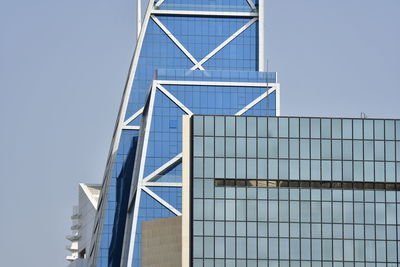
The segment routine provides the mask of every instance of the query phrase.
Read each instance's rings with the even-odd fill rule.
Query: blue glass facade
[[[180,196],[181,168],[179,159],[162,170],[164,165],[181,154],[181,117],[189,110],[194,113],[217,114],[234,114],[241,111],[241,115],[276,115],[277,91],[271,89],[276,82],[276,73],[258,73],[260,67],[259,44],[258,2],[243,0],[195,0],[167,0],[163,1],[150,1],[136,49],[124,94],[107,165],[95,225],[94,237],[89,255],[91,266],[120,266],[121,262],[140,267],[140,223],[145,220],[179,215],[181,205]],[[165,84],[160,81],[173,81],[206,82],[211,84]],[[143,179],[154,174],[151,181],[159,184],[143,185]],[[154,88],[153,80],[158,80],[164,91]],[[149,87],[151,92],[155,90],[153,100],[149,94]],[[126,233],[132,231],[137,234],[127,236]],[[187,109],[182,109],[177,103],[184,105]],[[164,183],[175,183],[172,187]],[[174,95],[173,100],[168,94]]]

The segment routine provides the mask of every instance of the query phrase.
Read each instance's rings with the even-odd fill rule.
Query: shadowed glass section
[[[123,233],[117,231],[117,230],[114,226],[115,221],[121,227],[125,227],[125,218],[120,219],[115,217],[117,213],[123,217],[126,216],[127,194],[129,194],[131,180],[134,162],[134,156],[136,152],[136,148],[139,132],[135,130],[123,130],[116,157],[114,162],[112,174],[107,193],[107,198],[103,200],[105,202],[103,206],[104,211],[102,215],[102,231],[99,235],[100,248],[97,266],[108,267],[110,262],[113,260],[119,261],[120,257],[118,249],[122,246]],[[113,231],[117,235],[113,236]],[[110,247],[114,248],[109,251]],[[113,238],[114,238],[113,243],[111,243]]]

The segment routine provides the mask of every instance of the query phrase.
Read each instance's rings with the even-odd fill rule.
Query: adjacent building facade
[[[185,120],[184,183],[185,194],[182,201],[186,203],[183,215],[183,247],[190,247],[182,255],[188,266],[381,266],[398,266],[400,251],[400,120],[285,117],[187,116]]]
[[[89,249],[93,231],[93,224],[96,213],[101,186],[102,185],[88,184],[81,184],[79,186],[79,204],[73,207],[73,213],[71,217],[72,222],[71,229],[72,233],[66,237],[72,243],[65,248],[72,253],[65,258],[71,262],[67,267],[82,267],[87,266],[87,250]]]

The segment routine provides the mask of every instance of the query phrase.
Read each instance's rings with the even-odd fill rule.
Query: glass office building
[[[353,119],[335,118],[204,116],[196,115],[186,119],[191,123],[185,130],[186,141],[191,144],[184,149],[184,165],[186,169],[183,183],[188,193],[182,199],[191,203],[183,217],[183,224],[188,224],[190,249],[188,257],[192,266],[325,266],[333,267],[344,266],[398,266],[400,251],[400,120],[384,119]]]
[[[181,150],[182,114],[203,114],[279,116],[279,85],[276,78],[276,73],[266,73],[264,65],[264,1],[248,0],[149,0],[146,12],[142,17],[138,11],[138,26],[140,30],[117,120],[106,167],[94,228],[92,243],[89,252],[90,266],[140,266],[141,222],[171,216],[181,215],[181,193]]]

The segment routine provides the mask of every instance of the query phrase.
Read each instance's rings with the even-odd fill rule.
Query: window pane
[[[236,135],[239,136],[245,136],[246,132],[246,118],[244,117],[236,117]]]
[[[203,175],[203,159],[201,158],[195,158],[194,161],[194,177],[202,177]]]
[[[395,133],[394,132],[394,121],[392,120],[386,120],[385,123],[385,139],[389,140],[393,140],[394,138]]]
[[[322,123],[321,129],[322,133],[322,138],[331,138],[331,120],[329,119],[322,119],[321,123]]]
[[[203,116],[195,116],[193,120],[195,121],[193,121],[194,133],[196,135],[203,135]]]
[[[311,140],[311,158],[314,159],[319,159],[321,157],[320,154],[320,141],[318,140]]]
[[[225,154],[225,138],[221,137],[217,137],[216,139],[215,137],[215,156],[219,157],[223,157]]]
[[[299,137],[299,119],[297,118],[290,118],[290,137]]]
[[[384,121],[382,120],[374,120],[374,129],[375,139],[384,139]]]
[[[282,137],[288,137],[288,119],[286,118],[281,118],[278,120],[279,124],[279,136]]]
[[[236,156],[239,157],[245,157],[246,153],[246,139],[244,138],[237,138],[236,141]]]
[[[311,119],[311,137],[314,138],[320,138],[320,129],[321,131],[320,123],[320,119]]]
[[[385,151],[386,161],[394,161],[395,159],[395,142],[393,141],[386,141],[385,144]]]
[[[257,120],[258,118],[258,127],[257,125],[258,135],[260,137],[267,137],[267,118],[258,117]]]
[[[354,141],[353,146],[354,144],[354,160],[363,160],[363,142],[361,141]]]
[[[353,121],[353,138],[356,139],[363,139],[363,121],[361,120],[356,119],[354,120]]]
[[[375,141],[375,160],[384,160],[384,142],[382,141]]]
[[[288,139],[279,139],[279,157],[282,158],[287,158],[288,156]]]
[[[343,140],[343,159],[346,160],[351,160],[352,158],[352,141],[348,140]]]
[[[215,177],[218,178],[224,178],[225,176],[225,163],[223,158],[216,158],[215,161]]]
[[[365,141],[364,144],[364,159],[367,160],[373,160],[374,158],[373,145],[373,141]]]
[[[267,139],[265,138],[258,138],[257,141],[258,148],[257,149],[258,157],[261,158],[266,158],[267,156]]]
[[[331,157],[331,144],[330,140],[322,140],[322,159],[330,159]]]
[[[332,159],[342,159],[342,145],[341,140],[333,140],[332,143]]]
[[[373,139],[373,120],[364,120],[364,139]]]
[[[346,139],[352,139],[352,120],[351,120],[346,119],[342,121],[343,127],[343,138]]]
[[[201,137],[194,137],[194,148],[193,146],[194,153],[193,151],[194,155],[195,156],[203,156],[203,138]]]
[[[235,136],[235,118],[233,117],[226,117],[226,135],[229,136]]]
[[[247,136],[250,136],[255,137],[256,135],[256,118],[254,117],[247,117]]]
[[[209,116],[205,116],[205,121],[204,119],[205,124],[204,131],[205,135],[213,136],[214,134],[214,117]]]
[[[310,157],[310,140],[302,140],[304,139],[300,140],[300,158],[305,159],[311,158]]]
[[[341,120],[339,119],[332,119],[332,138],[341,138],[342,134]]]
[[[215,116],[215,135],[218,136],[224,136],[225,134],[225,124],[224,117],[217,116],[216,118]]]
[[[247,157],[256,157],[256,139],[254,138],[247,138]]]
[[[400,141],[397,141],[396,144],[396,161],[400,161]]]
[[[309,138],[310,136],[310,120],[308,119],[300,119],[300,137],[305,138]]]
[[[290,145],[289,143],[290,151],[290,158],[299,158],[299,140],[297,139],[290,139]]]
[[[204,176],[207,178],[213,178],[214,176],[214,158],[205,158],[204,161]]]
[[[290,179],[298,180],[299,178],[299,160],[290,160]]]
[[[396,139],[399,140],[400,140],[400,120],[397,120],[396,123]]]
[[[277,119],[275,118],[268,118],[268,137],[277,137]]]
[[[277,139],[271,138],[269,138],[268,141],[268,157],[273,158],[277,158],[278,156],[278,146]]]

